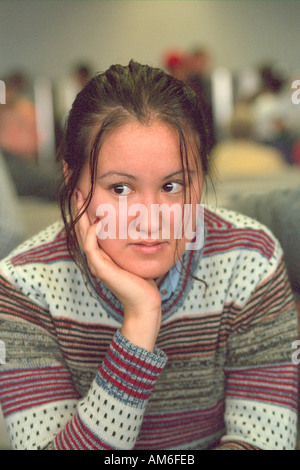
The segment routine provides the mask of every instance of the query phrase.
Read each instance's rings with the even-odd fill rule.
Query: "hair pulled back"
[[[182,168],[188,168],[187,149],[187,135],[196,145],[196,156],[197,164],[201,166],[203,175],[208,174],[207,145],[206,131],[199,100],[194,91],[183,83],[160,69],[130,61],[129,66],[115,65],[111,66],[106,72],[95,75],[78,94],[73,104],[68,117],[63,138],[57,156],[68,169],[68,178],[61,187],[60,196],[60,205],[67,236],[68,249],[75,262],[87,271],[84,258],[81,253],[75,234],[75,225],[89,205],[94,191],[98,157],[102,143],[109,132],[131,121],[139,122],[145,125],[150,125],[153,120],[159,120],[172,126],[178,131]],[[72,203],[72,197],[75,192],[83,167],[89,163],[91,179],[91,189],[80,214],[74,217]]]

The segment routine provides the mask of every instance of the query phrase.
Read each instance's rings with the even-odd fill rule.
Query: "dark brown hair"
[[[69,113],[64,134],[58,155],[59,159],[67,164],[69,175],[69,179],[62,186],[60,194],[60,205],[67,236],[68,249],[75,262],[84,269],[87,275],[88,270],[77,241],[75,231],[75,226],[78,220],[90,204],[94,189],[99,151],[104,139],[110,131],[131,121],[136,121],[148,126],[153,120],[158,120],[168,123],[178,131],[182,168],[188,168],[187,148],[189,139],[193,141],[196,152],[195,158],[196,164],[201,166],[203,175],[208,174],[207,142],[206,131],[199,100],[193,90],[180,81],[160,69],[141,64],[131,61],[128,66],[113,65],[106,72],[95,75],[87,84],[77,96]],[[87,162],[89,164],[91,179],[91,189],[80,214],[74,217],[72,206],[72,197],[74,193],[83,168]],[[189,187],[191,181],[187,181],[185,189]]]

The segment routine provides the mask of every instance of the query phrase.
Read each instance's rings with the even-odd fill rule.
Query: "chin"
[[[118,247],[106,246],[102,246],[102,247],[115,263],[121,268],[144,279],[156,279],[166,275],[166,274],[177,261],[178,257],[174,255],[174,249],[169,250],[164,257],[161,253],[151,256],[140,255],[140,253],[132,252],[132,250],[120,249]]]
[[[168,269],[162,269],[141,268],[132,267],[127,269],[130,272],[144,279],[155,279],[159,278],[163,276],[168,272],[170,268]]]
[[[165,275],[169,270],[172,267],[173,263],[170,265],[162,265],[160,261],[159,266],[157,266],[158,262],[130,263],[127,262],[122,263],[118,263],[119,266],[127,271],[144,279],[156,279],[161,277]]]

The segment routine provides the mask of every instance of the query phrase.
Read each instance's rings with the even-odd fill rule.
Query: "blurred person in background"
[[[254,137],[258,141],[272,146],[280,151],[288,164],[294,164],[293,149],[295,144],[300,135],[300,113],[299,108],[292,103],[291,96],[291,81],[286,72],[272,64],[266,64],[259,68],[261,87],[257,95],[253,100],[252,107],[255,126],[254,129]]]
[[[13,181],[12,181],[1,152],[0,153],[0,257],[1,259],[9,254],[23,239],[25,233],[25,229],[20,208]]]
[[[198,46],[191,49],[189,54],[188,67],[186,79],[186,84],[192,88],[196,93],[200,100],[205,118],[208,136],[208,150],[210,151],[216,143],[215,128],[212,103],[212,92],[211,71],[212,57],[210,51],[205,47]]]
[[[208,152],[212,149],[215,144],[216,139],[215,134],[215,128],[213,116],[212,103],[211,74],[211,55],[207,48],[198,46],[188,51],[182,51],[178,49],[172,49],[167,51],[163,57],[163,64],[165,69],[174,77],[184,82],[191,88],[194,90],[200,100],[204,116],[208,142]]]
[[[0,106],[0,145],[4,150],[8,150],[13,154],[25,159],[32,160],[36,160],[38,151],[38,141],[35,106],[29,92],[29,81],[25,74],[19,71],[11,74],[7,77],[3,79],[6,87],[6,104]]]
[[[56,119],[56,127],[59,129],[60,137],[62,136],[65,123],[65,121],[78,92],[85,86],[93,74],[93,67],[88,63],[81,61],[72,66],[68,75],[58,80],[54,88],[55,115]]]
[[[53,201],[57,201],[58,182],[59,178],[58,174],[59,168],[54,162],[53,166],[45,168],[40,166],[38,160],[38,138],[36,122],[36,114],[33,100],[27,90],[29,89],[28,81],[25,75],[19,72],[11,75],[4,79],[6,86],[6,104],[0,105],[0,149],[19,196],[33,196]],[[55,155],[53,159],[55,162]]]
[[[187,67],[188,59],[188,55],[184,52],[178,49],[169,49],[164,55],[162,60],[165,70],[174,77],[184,82],[186,81]]]
[[[300,137],[296,142],[293,148],[293,161],[296,165],[300,166]]]
[[[217,144],[212,151],[211,156],[211,160],[214,167],[220,180],[228,178],[245,177],[250,177],[278,172],[282,171],[287,167],[282,154],[272,146],[254,141],[254,120],[251,106],[244,104],[240,104],[236,106],[229,124],[229,138]]]

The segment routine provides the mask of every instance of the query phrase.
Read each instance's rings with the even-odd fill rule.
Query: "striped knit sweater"
[[[205,209],[206,242],[200,259],[198,251],[188,251],[184,256],[184,265],[196,276],[206,282],[199,282],[184,272],[173,295],[162,303],[163,319],[156,350],[152,353],[131,344],[120,333],[123,315],[120,303],[100,282],[96,283],[97,293],[90,292],[67,250],[64,229],[59,221],[18,248],[0,264],[2,272],[0,295],[0,339],[5,343],[6,361],[0,368],[0,399],[13,449],[96,449],[100,450],[205,449],[294,449],[296,440],[297,402],[297,366],[292,363],[292,343],[297,337],[297,319],[280,247],[270,232],[253,220],[229,211]]]

